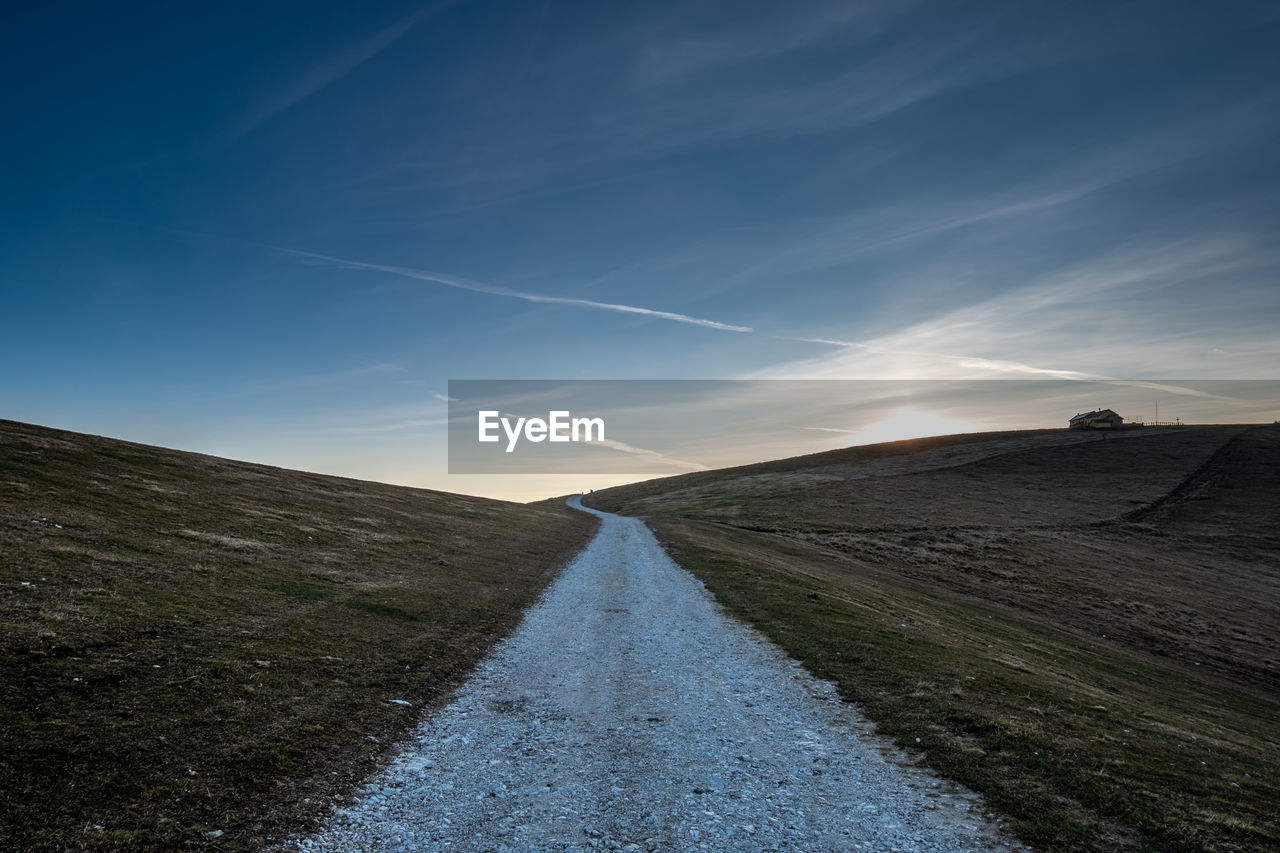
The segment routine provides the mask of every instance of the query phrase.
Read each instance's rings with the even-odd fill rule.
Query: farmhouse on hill
[[[1101,429],[1120,428],[1123,424],[1123,417],[1110,409],[1101,409],[1077,415],[1069,419],[1069,429]]]

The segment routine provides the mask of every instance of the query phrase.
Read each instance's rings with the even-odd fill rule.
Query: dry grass
[[[251,849],[301,828],[352,787],[431,704],[442,699],[590,536],[591,519],[561,507],[534,507],[284,470],[0,421],[0,850]]]
[[[1274,646],[1280,631],[1280,537],[1273,523],[1280,505],[1280,428],[1206,427],[1082,436],[1059,431],[963,436],[875,446],[597,491],[589,502],[598,507],[646,515],[677,560],[700,577],[730,610],[757,626],[820,676],[831,678],[886,731],[944,773],[984,792],[993,806],[1014,818],[1024,839],[1047,849],[1264,850],[1280,844],[1273,803],[1280,800],[1280,664]]]

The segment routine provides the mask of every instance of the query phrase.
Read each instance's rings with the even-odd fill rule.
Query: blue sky
[[[443,396],[450,378],[1274,378],[1280,352],[1280,7],[1273,3],[857,3],[374,3],[33,5],[7,12],[0,43],[4,132],[0,136],[1,416],[294,467],[479,493],[532,497],[550,485],[445,476]]]

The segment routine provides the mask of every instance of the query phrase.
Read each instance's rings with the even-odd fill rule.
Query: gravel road
[[[724,615],[700,582],[670,561],[641,521],[588,510],[571,498],[570,505],[601,516],[602,528],[507,640],[498,646],[447,707],[424,721],[412,743],[315,837],[293,842],[293,850],[330,851],[788,850],[958,851],[1023,849],[983,814],[981,800],[907,763],[826,683],[817,681],[758,634]]]

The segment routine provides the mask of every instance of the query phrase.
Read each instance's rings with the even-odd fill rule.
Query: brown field
[[[366,774],[433,703],[442,699],[519,616],[595,528],[590,518],[562,507],[537,507],[297,472],[0,421],[0,850],[255,850],[305,826]]]
[[[1053,430],[955,436],[871,446],[659,480],[595,492],[587,501],[598,508],[645,516],[678,561],[701,578],[731,612],[750,622],[864,708],[883,730],[943,773],[985,793],[992,807],[1013,818],[1023,839],[1044,849],[1269,850],[1280,846],[1275,804],[1280,798],[1280,427],[1206,426],[1084,434]]]

